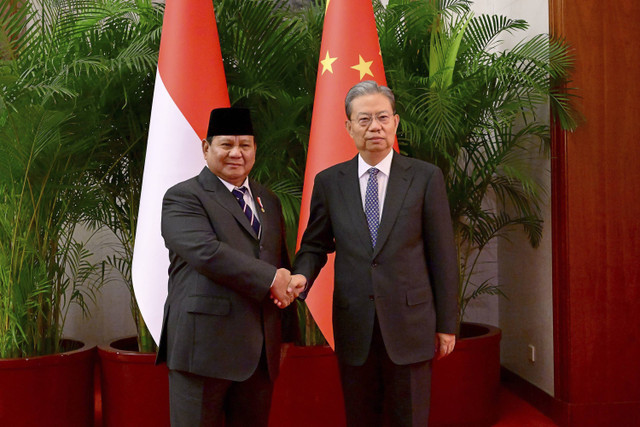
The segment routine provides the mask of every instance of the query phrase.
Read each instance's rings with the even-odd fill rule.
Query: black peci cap
[[[208,138],[220,135],[254,135],[249,109],[243,108],[218,108],[211,111],[207,135]]]

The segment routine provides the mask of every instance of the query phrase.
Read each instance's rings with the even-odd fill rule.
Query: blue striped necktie
[[[371,237],[372,245],[375,248],[379,223],[379,208],[378,185],[377,175],[379,171],[377,168],[369,168],[369,176],[366,189],[365,198],[365,213]]]
[[[260,223],[257,217],[254,213],[250,206],[245,203],[244,199],[244,195],[248,188],[244,187],[236,188],[232,189],[232,194],[234,195],[238,202],[245,215],[250,222],[251,226],[255,232],[259,238],[260,232]]]

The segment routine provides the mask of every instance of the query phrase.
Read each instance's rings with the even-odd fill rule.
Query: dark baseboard
[[[560,401],[511,371],[504,367],[501,367],[501,384],[510,391],[534,407],[546,416],[552,419],[558,426],[563,426],[567,425],[567,411],[565,405]]]

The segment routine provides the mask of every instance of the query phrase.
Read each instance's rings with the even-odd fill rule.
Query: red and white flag
[[[344,99],[349,89],[360,81],[373,80],[385,86],[386,82],[372,4],[372,0],[328,0],[325,15],[309,144],[307,157],[298,235],[298,248],[309,217],[309,208],[314,179],[317,173],[333,165],[350,159],[358,153],[345,127]],[[317,324],[330,345],[334,347],[332,320],[332,304],[334,271],[333,266],[334,256],[330,255],[327,264],[321,272],[307,298],[306,302]]]
[[[167,292],[169,258],[160,229],[162,200],[167,189],[177,183],[197,175],[205,164],[201,148],[201,140],[206,137],[210,111],[214,108],[230,106],[212,0],[167,0],[166,4],[154,92],[133,259],[132,276],[136,299],[146,323],[154,339],[158,344],[161,331],[164,304]]]

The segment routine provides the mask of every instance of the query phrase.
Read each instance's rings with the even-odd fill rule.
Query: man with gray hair
[[[327,254],[336,251],[333,305],[335,348],[339,363],[348,426],[424,426],[428,425],[432,358],[450,355],[455,345],[458,267],[451,220],[442,171],[434,165],[398,154],[392,149],[399,122],[395,109],[395,99],[391,89],[367,80],[352,87],[345,98],[346,127],[359,153],[355,158],[320,172],[315,179],[310,208],[310,217],[292,271],[306,276],[308,285],[300,298],[305,297],[327,259]]]

